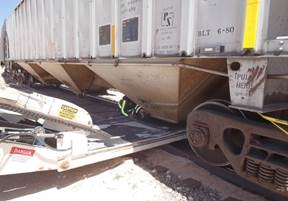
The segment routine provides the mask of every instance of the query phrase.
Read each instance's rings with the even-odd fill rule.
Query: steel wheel
[[[190,121],[187,130],[187,137],[190,145],[195,154],[202,160],[210,165],[215,166],[225,166],[229,165],[229,161],[228,161],[220,147],[216,144],[215,136],[209,128],[209,122],[200,122],[193,124]],[[224,100],[211,100],[206,102],[205,102],[196,107],[193,111],[199,111],[210,110],[239,115],[245,117],[243,113],[240,111],[229,108],[229,103]]]

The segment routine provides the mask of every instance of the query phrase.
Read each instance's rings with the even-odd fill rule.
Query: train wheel
[[[187,129],[187,137],[190,145],[195,154],[202,160],[210,165],[215,166],[225,166],[229,165],[229,162],[221,149],[218,145],[216,139],[218,135],[213,130],[209,129],[209,122],[199,121],[189,121],[190,118],[188,116]],[[191,112],[189,116],[192,115],[194,111],[217,111],[232,114],[240,115],[245,118],[245,116],[240,111],[229,108],[229,102],[222,100],[212,100],[203,103],[198,106]]]

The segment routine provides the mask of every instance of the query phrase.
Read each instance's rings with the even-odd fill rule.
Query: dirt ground
[[[264,201],[265,199],[259,196],[252,194],[217,177],[212,175],[189,160],[178,156],[173,155],[161,149],[154,149],[142,153],[133,157],[124,157],[92,165],[61,173],[53,171],[18,175],[4,176],[0,176],[0,200],[25,200],[29,201],[50,200],[83,200],[88,201],[92,200],[109,201],[121,200],[130,201],[217,201],[235,201],[239,200],[248,201]]]

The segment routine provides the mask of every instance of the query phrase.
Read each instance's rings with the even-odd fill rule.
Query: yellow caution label
[[[78,109],[65,105],[62,105],[60,110],[59,112],[59,116],[63,118],[71,120],[74,119],[78,111]]]
[[[257,31],[259,15],[260,3],[261,0],[246,0],[246,12],[245,27],[244,31],[243,48],[246,49],[251,49],[255,48],[256,44],[257,35]]]
[[[111,27],[111,34],[112,44],[111,45],[112,55],[115,56],[116,52],[116,27],[117,26],[113,25]]]

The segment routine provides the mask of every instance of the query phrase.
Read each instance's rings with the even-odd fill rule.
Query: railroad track
[[[287,198],[284,197],[271,191],[267,191],[267,189],[261,187],[240,177],[234,173],[233,168],[232,170],[229,166],[224,168],[225,167],[220,167],[212,166],[208,165],[200,159],[194,154],[187,141],[183,139],[183,141],[176,142],[168,145],[163,146],[162,149],[174,155],[180,156],[192,161],[201,167],[207,170],[212,174],[216,175],[217,176],[246,190],[252,193],[255,193],[266,198],[272,201],[287,201]],[[238,199],[241,200],[241,198]]]

